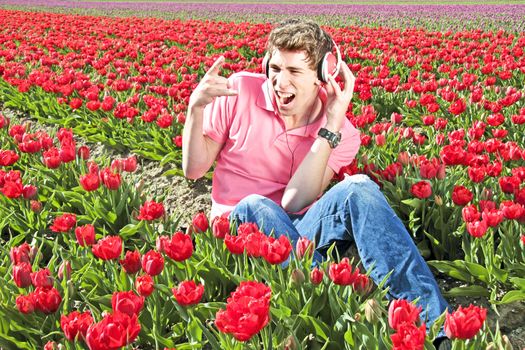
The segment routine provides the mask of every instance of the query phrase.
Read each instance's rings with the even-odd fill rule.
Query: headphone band
[[[334,77],[338,75],[340,70],[340,66],[342,63],[342,58],[340,50],[338,46],[332,38],[331,39],[336,51],[336,62],[335,69],[332,73],[328,72],[328,57],[334,53],[330,52],[327,52],[319,63],[316,68],[318,77],[322,82],[327,82],[327,78],[324,73],[330,74]],[[270,53],[266,52],[262,62],[262,70],[265,75],[269,78],[269,69]]]

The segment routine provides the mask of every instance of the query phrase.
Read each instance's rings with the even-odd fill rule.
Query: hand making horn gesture
[[[231,89],[230,83],[228,79],[219,75],[220,69],[225,60],[223,56],[220,56],[213,64],[206,73],[197,86],[190,97],[189,105],[193,108],[203,108],[217,97],[222,96],[232,96],[237,95],[237,91]]]

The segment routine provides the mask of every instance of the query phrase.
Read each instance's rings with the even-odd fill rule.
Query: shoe
[[[452,348],[452,344],[451,340],[445,337],[440,337],[434,341],[434,344],[436,348],[436,350],[451,350]]]

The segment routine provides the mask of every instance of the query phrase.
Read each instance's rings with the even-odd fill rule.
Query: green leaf
[[[323,322],[317,319],[307,315],[297,315],[301,318],[307,323],[313,326],[316,335],[322,339],[323,341],[327,341],[328,339],[328,335],[330,331],[330,328]]]
[[[514,278],[510,278],[510,281],[518,288],[522,290],[525,290],[525,278],[524,278],[512,277]]]
[[[490,294],[489,290],[485,287],[477,285],[472,285],[474,286],[456,287],[451,289],[447,292],[444,293],[444,295],[449,297],[468,296],[479,296],[488,297]]]
[[[416,198],[409,198],[411,199],[406,199],[401,201],[402,203],[414,208],[416,208],[416,209],[421,207],[424,201]]]
[[[519,290],[512,290],[514,291],[510,291],[503,296],[501,300],[501,301],[495,303],[498,304],[506,304],[514,302],[519,301],[525,300],[525,291]]]
[[[461,264],[463,264],[470,273],[476,278],[486,283],[489,281],[489,274],[486,268],[478,264],[474,263],[459,261],[457,260],[453,262],[457,266]]]
[[[452,277],[463,281],[472,283],[474,280],[471,274],[464,269],[460,269],[457,265],[452,262],[448,261],[428,261],[428,264],[438,270],[439,272],[444,273]]]
[[[344,340],[349,344],[352,346],[354,346],[354,341],[351,329],[351,327],[348,327],[347,331],[344,334]]]

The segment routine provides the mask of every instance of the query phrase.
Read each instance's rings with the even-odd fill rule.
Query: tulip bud
[[[145,183],[144,179],[141,179],[138,183],[136,187],[136,191],[139,195],[142,191]]]
[[[507,335],[503,335],[502,338],[502,342],[504,346],[504,350],[512,350],[513,348],[513,347]]]
[[[298,346],[294,336],[292,335],[291,335],[287,337],[284,343],[283,350],[293,350],[298,349]]]
[[[379,320],[381,312],[381,307],[379,304],[376,299],[368,299],[365,305],[364,314],[365,312],[365,317],[368,322],[372,324],[376,324]]]
[[[67,261],[63,261],[59,268],[58,273],[58,278],[62,280],[64,276],[68,281],[70,279],[72,271],[71,263],[70,262],[66,260]]]
[[[321,283],[323,279],[324,273],[324,272],[316,267],[316,268],[313,269],[310,274],[310,279],[312,284],[317,285]]]
[[[80,158],[85,160],[89,158],[90,156],[90,151],[88,147],[84,145],[78,148],[77,153]]]
[[[45,344],[44,349],[45,350],[52,350],[57,349],[57,346],[55,342],[53,341],[49,341]]]
[[[434,199],[434,203],[435,201],[436,205],[441,206],[443,205],[443,201],[441,197],[439,195],[435,195]]]
[[[205,213],[204,212],[200,212],[194,216],[192,220],[192,224],[194,232],[197,233],[201,233],[206,231],[209,227],[209,225],[207,217]]]
[[[489,188],[483,188],[482,193],[481,191],[480,199],[483,200],[492,200],[493,194],[492,190]]]
[[[408,152],[404,151],[398,154],[398,160],[402,165],[407,166],[409,163],[409,156]]]
[[[39,213],[42,209],[42,203],[40,201],[36,200],[31,200],[30,203],[31,210],[36,213]]]
[[[303,284],[305,280],[305,276],[303,272],[299,269],[294,269],[291,274],[290,277],[291,283],[296,286],[299,287]]]
[[[492,342],[491,342],[487,345],[486,350],[496,350],[496,347],[494,343]]]

